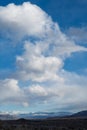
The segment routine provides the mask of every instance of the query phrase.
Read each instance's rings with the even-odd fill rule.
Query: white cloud
[[[35,84],[23,87],[24,88],[20,88],[19,85],[18,81],[17,81],[13,79],[9,79],[1,80],[0,83],[0,103],[3,104],[8,104],[23,105],[25,107],[30,107],[36,105],[36,109],[38,106],[38,104],[46,107],[46,109],[53,108],[58,108],[58,110],[60,110],[67,107],[67,109],[72,110],[72,107],[75,110],[85,109],[87,108],[86,103],[86,96],[87,88],[86,86],[87,82],[86,77],[82,77],[78,75],[65,72],[64,77],[66,79],[68,78],[68,80],[63,81],[65,82],[58,82],[60,81],[51,84],[47,86],[47,84],[42,85],[42,86],[39,84]],[[73,75],[73,79],[72,77]],[[85,107],[84,105],[85,103]],[[83,104],[83,108],[82,106]]]
[[[32,4],[28,2],[26,3],[25,3],[21,6],[17,6],[13,4],[9,4],[8,6],[4,7],[0,7],[0,26],[1,24],[0,29],[2,29],[3,27],[2,33],[4,33],[8,39],[13,39],[20,40],[26,36],[28,35],[31,36],[38,36],[39,38],[44,36],[51,27],[52,26],[51,19],[48,15],[37,6],[36,5],[32,5]]]
[[[16,99],[21,95],[21,90],[18,86],[18,81],[14,79],[7,79],[3,80],[0,80],[0,101],[4,102],[2,101],[6,100],[10,101],[8,100],[11,99],[11,98],[15,100]]]
[[[32,43],[29,43],[25,44],[25,51],[23,55],[22,56],[18,56],[17,59],[17,63],[19,67],[19,72],[18,72],[20,79],[21,77],[23,81],[23,79],[26,80],[30,80],[35,81],[42,82],[46,80],[63,80],[57,75],[57,71],[62,67],[62,63],[63,64],[61,59],[56,57],[50,56],[44,57],[46,56],[42,55],[41,50],[37,45],[33,45]]]
[[[87,51],[85,47],[77,45],[76,44],[71,38],[67,36],[63,33],[61,31],[58,24],[53,22],[51,18],[41,9],[37,6],[27,2],[22,5],[18,6],[11,4],[5,7],[0,7],[0,30],[1,38],[3,39],[7,39],[18,46],[19,48],[19,42],[24,45],[23,46],[23,51],[21,55],[16,55],[16,64],[17,70],[15,73],[13,78],[9,79],[0,80],[0,102],[2,102],[7,103],[5,102],[13,103],[25,106],[26,107],[31,106],[31,104],[39,104],[49,106],[56,106],[60,108],[64,106],[66,106],[70,107],[71,102],[72,104],[77,103],[75,104],[86,102],[86,85],[87,83],[84,76],[83,77],[78,75],[74,73],[67,72],[63,70],[64,60],[73,53],[75,52],[82,51]],[[26,81],[31,82],[31,84],[26,85]],[[19,85],[23,82],[25,81],[24,86]],[[81,80],[83,80],[83,83],[81,83]]]
[[[19,42],[18,41],[22,42],[23,39],[26,39],[26,37],[34,37],[31,39],[40,39],[42,43],[46,46],[48,46],[45,44],[52,44],[54,45],[53,48],[55,51],[55,46],[58,50],[57,54],[61,53],[65,54],[73,52],[78,50],[78,52],[80,48],[80,50],[84,50],[84,48],[79,46],[76,46],[74,42],[71,40],[69,40],[67,36],[61,32],[61,31],[57,23],[54,23],[50,17],[40,8],[39,7],[28,2],[26,2],[21,5],[17,6],[13,4],[10,4],[5,7],[0,6],[0,29],[1,37],[6,38],[10,40],[15,40],[15,42]],[[63,46],[64,48],[63,50],[62,48]],[[79,47],[78,48],[78,49],[75,48]],[[29,38],[28,40],[30,40]],[[62,49],[62,51],[60,50]]]
[[[29,87],[29,92],[32,94],[40,96],[46,96],[47,95],[47,91],[42,87],[38,85],[34,86]]]

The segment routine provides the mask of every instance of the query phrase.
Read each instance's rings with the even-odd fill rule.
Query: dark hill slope
[[[81,111],[70,116],[71,117],[76,117],[87,118],[87,110],[83,111]]]

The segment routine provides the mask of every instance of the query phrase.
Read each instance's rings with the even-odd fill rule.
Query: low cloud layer
[[[37,6],[28,2],[26,3],[22,3],[24,4],[19,6],[12,4],[7,5],[9,6],[4,7],[0,7],[0,33],[1,43],[3,43],[3,50],[6,51],[4,47],[4,44],[13,44],[10,46],[14,46],[14,45],[20,49],[20,45],[21,43],[23,49],[21,51],[21,55],[15,54],[15,72],[11,74],[10,78],[8,77],[2,80],[1,78],[0,83],[0,103],[3,104],[9,104],[22,105],[26,107],[32,107],[35,105],[38,110],[40,109],[39,105],[42,105],[46,109],[55,107],[56,109],[58,106],[58,110],[64,109],[66,108],[70,110],[77,110],[81,108],[81,109],[85,109],[87,108],[87,106],[86,106],[82,108],[82,104],[86,104],[86,90],[87,90],[86,86],[87,82],[86,80],[86,76],[82,76],[75,73],[68,72],[63,68],[65,59],[68,57],[70,57],[73,52],[77,53],[80,51],[87,51],[87,49],[83,46],[77,45],[73,39],[69,37],[61,31],[58,24],[52,21],[52,18],[45,13],[42,9]],[[69,106],[74,106],[74,109],[73,107]]]

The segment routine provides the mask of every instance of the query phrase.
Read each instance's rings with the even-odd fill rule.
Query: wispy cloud
[[[85,26],[83,27],[70,27],[67,31],[67,35],[72,39],[79,44],[85,45],[86,43],[87,45],[87,27]]]

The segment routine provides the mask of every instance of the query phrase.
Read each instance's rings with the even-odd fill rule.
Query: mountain
[[[69,117],[78,117],[83,118],[87,118],[87,110],[83,111],[81,111],[74,114]]]
[[[17,118],[13,115],[7,114],[0,114],[0,120],[13,120]]]
[[[18,118],[31,119],[44,119],[54,117],[59,117],[68,116],[72,114],[69,112],[37,112],[35,113],[24,114],[20,114],[19,113]]]
[[[0,114],[0,119],[3,120],[10,120],[23,118],[26,119],[43,119],[55,117],[59,117],[68,116],[72,114],[69,112],[34,112],[36,113],[31,113],[17,114]]]
[[[1,113],[0,111],[0,119],[3,120],[7,120],[22,119],[51,119],[55,118],[56,119],[61,117],[65,118],[63,117],[68,118],[73,118],[71,117],[76,118],[87,118],[87,110],[85,111],[81,111],[77,113],[71,114],[73,113],[67,112],[41,112],[27,113],[19,114],[5,113]]]

